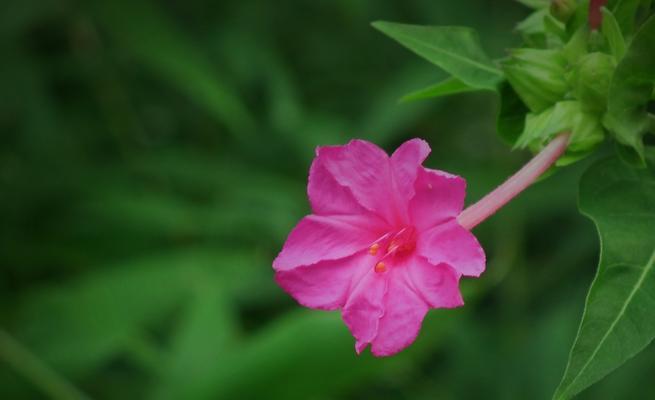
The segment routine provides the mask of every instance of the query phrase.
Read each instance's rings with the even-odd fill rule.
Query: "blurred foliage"
[[[390,20],[412,23],[475,26],[487,53],[497,58],[519,41],[511,32],[526,11],[519,3],[466,0],[448,3],[419,0],[398,2],[356,1],[124,1],[8,0],[0,3],[0,129],[3,141],[0,156],[0,398],[63,398],[312,399],[353,398],[410,399],[549,398],[561,374],[583,305],[583,297],[595,270],[598,245],[593,225],[576,212],[577,180],[589,160],[558,173],[532,188],[476,231],[489,256],[488,272],[479,280],[465,282],[465,308],[430,312],[417,342],[399,356],[383,359],[354,355],[354,343],[338,314],[301,309],[273,283],[271,264],[292,225],[308,211],[304,187],[315,145],[343,143],[354,136],[372,140],[389,150],[414,135],[427,139],[434,149],[427,165],[462,175],[469,181],[469,202],[479,198],[525,161],[527,154],[509,151],[493,134],[498,101],[493,93],[467,93],[443,100],[397,104],[401,95],[445,78],[371,28],[369,21]],[[651,348],[580,398],[640,398],[655,365],[655,353]]]

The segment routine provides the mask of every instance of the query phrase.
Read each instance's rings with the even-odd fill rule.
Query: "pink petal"
[[[404,266],[397,266],[392,272],[394,276],[390,276],[383,317],[379,321],[377,333],[372,342],[371,351],[376,356],[388,356],[396,353],[408,346],[415,340],[420,330],[422,322],[428,310],[428,306],[425,302],[407,282],[401,275],[405,273]]]
[[[307,307],[326,310],[335,310],[345,305],[352,282],[357,282],[366,271],[365,270],[372,268],[375,263],[367,252],[361,252],[343,259],[320,262],[309,266],[302,266],[289,270],[277,271],[274,277],[281,287],[302,305]]]
[[[425,258],[419,256],[415,256],[408,262],[407,269],[408,278],[412,285],[431,308],[453,308],[461,306],[464,304],[459,287],[459,275],[453,268],[446,264],[431,265]]]
[[[307,190],[310,203],[314,214],[320,215],[343,214],[362,214],[365,210],[357,201],[349,188],[338,183],[325,167],[323,161],[324,157],[319,157],[320,149],[317,149],[317,155],[312,164],[310,170]]]
[[[376,337],[378,330],[378,324],[380,319],[384,313],[384,299],[387,288],[389,274],[385,273],[376,273],[372,267],[355,285],[342,311],[342,316],[344,321],[352,333],[356,340],[356,350],[358,354]]]
[[[422,233],[418,237],[416,249],[418,253],[426,258],[430,264],[436,265],[442,263],[446,263],[459,273],[466,276],[478,276],[485,270],[485,256],[484,251],[473,234],[458,224],[454,219]]]
[[[384,151],[372,143],[360,140],[352,140],[346,145],[321,147],[317,149],[318,156],[321,160],[321,164],[332,176],[337,183],[349,189],[358,203],[368,210],[379,214],[389,222],[393,223],[399,219],[398,212],[399,208],[397,194],[392,188],[391,173],[389,158]]]
[[[396,185],[395,189],[403,199],[403,204],[408,204],[414,193],[414,187],[418,171],[423,168],[420,166],[430,153],[430,147],[423,139],[411,139],[402,144],[391,156],[391,163]]]
[[[420,168],[414,187],[415,193],[409,204],[410,215],[410,219],[419,232],[429,229],[451,218],[456,218],[462,210],[464,203],[466,184],[465,180],[459,177],[442,171]]]
[[[274,269],[278,271],[292,269],[299,266],[305,266],[328,260],[335,260],[347,257],[361,250],[366,249],[380,236],[383,231],[384,227],[376,224],[375,220],[366,215],[338,216],[324,217],[326,216],[309,215],[301,220],[289,235],[282,250],[273,263]]]

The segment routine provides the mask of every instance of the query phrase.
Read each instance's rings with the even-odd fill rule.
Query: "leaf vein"
[[[640,289],[646,277],[655,263],[655,249],[654,249],[648,262],[634,287],[628,296],[616,317],[612,322],[607,331],[603,336],[587,361],[572,380],[568,386],[568,389],[572,387],[582,375],[597,355],[604,343],[611,334],[625,313],[634,296]]]
[[[426,43],[422,41],[416,39],[410,35],[398,32],[394,32],[399,36],[404,37],[407,41],[413,42],[417,45],[421,46],[426,47],[434,51],[444,54],[449,57],[451,57],[460,61],[471,65],[501,77],[503,73],[498,69],[494,68],[490,66],[466,57],[460,55]]]

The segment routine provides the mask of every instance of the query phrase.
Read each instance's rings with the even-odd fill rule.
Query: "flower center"
[[[405,256],[413,251],[416,245],[416,231],[414,227],[410,226],[406,226],[398,230],[389,232],[383,236],[370,246],[369,250],[369,254],[373,256],[380,255],[382,256],[375,265],[374,270],[379,273],[385,272],[392,258]]]

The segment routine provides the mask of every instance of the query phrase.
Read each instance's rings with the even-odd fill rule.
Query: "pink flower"
[[[282,250],[273,263],[277,283],[301,304],[311,308],[326,310],[341,309],[343,318],[356,340],[356,350],[359,354],[369,343],[374,356],[389,356],[410,345],[417,336],[425,315],[430,308],[454,308],[464,304],[457,284],[461,276],[478,276],[485,270],[485,255],[476,238],[456,221],[463,207],[466,185],[464,179],[444,172],[425,168],[421,165],[431,151],[428,144],[419,138],[403,143],[390,157],[375,144],[356,139],[346,145],[319,147],[309,173],[308,194],[313,213],[303,218],[291,232]]]

